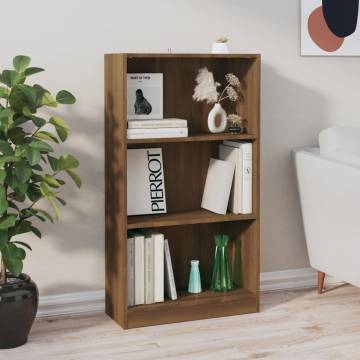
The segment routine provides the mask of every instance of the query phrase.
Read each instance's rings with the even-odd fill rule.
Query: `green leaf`
[[[34,208],[34,210],[35,210],[39,213],[43,215],[45,217],[51,222],[53,223],[54,221],[51,215],[47,212],[45,210]]]
[[[18,127],[14,127],[8,131],[8,135],[10,139],[14,144],[19,145],[23,144],[24,143],[24,139],[26,135],[26,134],[22,128]]]
[[[4,185],[5,177],[6,179],[6,174],[7,174],[5,169],[1,168],[0,169],[0,185]]]
[[[55,214],[56,219],[58,220],[60,215],[60,211],[53,198],[54,197],[47,197],[48,200],[51,206],[52,207]]]
[[[57,196],[56,195],[56,199],[60,202],[61,205],[65,206],[66,205],[66,201],[61,198]]]
[[[56,188],[60,187],[62,185],[52,176],[47,174],[42,177],[45,182],[50,186]]]
[[[9,98],[9,102],[13,110],[16,112],[22,113],[24,108],[28,108],[32,114],[36,111],[37,103],[37,94],[35,89],[31,86],[23,84],[16,84],[12,89]]]
[[[39,150],[35,148],[31,147],[27,145],[25,148],[26,156],[31,166],[33,166],[39,163],[41,158],[41,154]]]
[[[15,225],[10,229],[9,230],[9,235],[12,237],[17,235],[26,233],[31,231],[30,225],[31,227],[31,222],[29,221],[23,220],[21,221],[17,221]]]
[[[76,98],[68,91],[64,90],[62,90],[58,92],[56,96],[56,101],[61,104],[73,104],[76,102]]]
[[[43,196],[48,197],[54,197],[55,195],[54,191],[50,189],[50,187],[46,184],[48,183],[42,182],[40,185],[40,190]]]
[[[62,141],[65,141],[68,135],[68,133],[70,129],[69,125],[60,117],[58,116],[53,116],[55,117],[51,117],[49,122],[54,125],[55,128],[58,135]]]
[[[24,73],[25,73],[25,76],[29,76],[37,73],[45,71],[45,69],[36,67],[30,67],[26,69]]]
[[[43,197],[43,195],[40,190],[39,186],[35,184],[30,184],[27,190],[27,195],[30,200],[34,202],[37,201]]]
[[[12,123],[14,114],[14,112],[12,109],[8,108],[6,109],[0,109],[0,129],[4,130],[3,131],[7,130],[8,126]]]
[[[25,70],[29,65],[31,61],[30,57],[22,55],[18,55],[13,59],[13,63],[15,70],[21,73],[25,71]]]
[[[6,244],[8,240],[8,234],[7,230],[0,230],[0,253],[2,249]]]
[[[48,160],[51,168],[54,172],[59,172],[57,171],[61,170],[59,164],[59,160],[49,155],[47,155]]]
[[[14,85],[22,83],[25,79],[25,75],[14,70],[5,70],[1,73],[0,78],[0,82],[8,86],[9,87],[13,87]]]
[[[79,162],[73,155],[67,154],[63,154],[59,159],[59,169],[64,170],[71,170],[76,168],[79,166]]]
[[[7,99],[10,93],[10,90],[6,87],[0,86],[0,98],[4,98]]]
[[[30,120],[30,119],[25,116],[21,115],[16,117],[14,115],[14,120],[12,126],[18,126],[23,124]]]
[[[4,163],[11,162],[16,162],[20,160],[20,158],[17,158],[19,157],[9,155],[9,156],[4,155],[0,155],[0,166],[4,164]]]
[[[14,164],[14,174],[17,179],[20,183],[24,183],[28,181],[31,176],[32,172],[32,168],[31,167],[27,161],[22,160]]]
[[[4,262],[6,267],[13,275],[18,276],[21,274],[23,267],[23,259],[25,258],[26,254],[24,250],[20,248],[17,247],[14,243],[8,242],[7,243],[2,250],[2,254]]]
[[[38,237],[41,238],[42,236],[41,232],[36,228],[36,227],[32,226],[30,227],[32,232]]]
[[[5,230],[9,228],[10,227],[14,226],[16,221],[17,215],[13,214],[9,214],[11,215],[6,215],[0,218],[0,230]]]
[[[31,246],[26,243],[25,243],[21,241],[11,241],[14,243],[22,246],[26,248],[31,251],[32,251],[32,250]]]
[[[4,186],[1,186],[0,189],[0,216],[1,216],[7,211],[8,207],[8,203],[6,197],[6,192]]]
[[[56,101],[49,92],[45,92],[42,97],[41,102],[41,104],[50,107],[57,107],[57,103]]]
[[[14,155],[14,152],[11,146],[8,142],[4,140],[0,140],[0,152],[4,155]]]
[[[38,140],[30,143],[29,145],[31,148],[39,150],[41,152],[46,152],[44,153],[52,152],[54,151],[52,147],[48,144],[40,140]]]
[[[70,170],[66,170],[67,173],[72,179],[79,189],[80,188],[82,184],[81,179],[74,171]]]
[[[31,119],[33,122],[37,127],[41,127],[45,125],[46,124],[46,120],[42,118],[36,116],[32,116]]]
[[[59,143],[58,139],[52,134],[50,132],[44,131],[40,131],[36,133],[34,137],[40,139],[48,141],[51,141],[55,143]]]

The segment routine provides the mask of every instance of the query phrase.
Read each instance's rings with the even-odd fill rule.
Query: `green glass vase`
[[[230,265],[229,260],[229,252],[228,250],[229,236],[222,234],[218,234],[220,235],[215,235],[215,246],[216,244],[215,252],[215,256],[212,275],[211,286],[210,285],[211,290],[218,292],[226,292],[232,290],[233,288]]]

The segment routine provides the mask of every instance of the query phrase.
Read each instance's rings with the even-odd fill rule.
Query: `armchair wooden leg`
[[[323,292],[324,285],[325,273],[320,271],[318,271],[318,285],[317,289],[319,295],[320,294]]]

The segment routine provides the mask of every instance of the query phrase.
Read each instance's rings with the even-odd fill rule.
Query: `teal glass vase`
[[[188,288],[188,292],[190,293],[197,294],[202,292],[201,280],[199,266],[199,260],[191,260],[191,266],[189,279]]]
[[[229,252],[228,250],[229,236],[222,234],[218,234],[220,235],[215,235],[215,246],[216,244],[214,262],[210,289],[217,292],[226,292],[232,290],[233,288],[230,265],[229,260]]]

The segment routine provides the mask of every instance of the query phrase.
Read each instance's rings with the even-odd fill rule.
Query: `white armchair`
[[[325,273],[360,287],[360,127],[337,127],[327,129],[321,132],[319,136],[320,148],[310,148],[294,149],[294,155],[305,234],[309,257],[311,266],[318,271],[318,291],[322,293]]]

